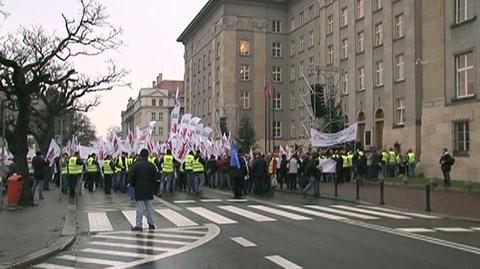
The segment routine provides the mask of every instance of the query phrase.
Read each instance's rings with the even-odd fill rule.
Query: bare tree
[[[111,50],[116,50],[122,43],[119,37],[122,31],[108,22],[109,17],[104,7],[95,0],[79,0],[81,8],[79,17],[74,19],[68,18],[62,14],[64,25],[64,33],[59,35],[46,32],[42,27],[34,27],[30,29],[22,27],[14,34],[10,34],[0,39],[0,90],[14,106],[16,113],[15,125],[7,132],[7,138],[13,154],[17,171],[24,179],[25,186],[22,195],[21,204],[32,204],[33,200],[29,190],[32,181],[29,176],[26,156],[28,151],[27,142],[27,136],[32,118],[38,116],[32,103],[35,98],[46,99],[45,103],[47,107],[55,100],[47,100],[54,88],[59,99],[63,98],[71,101],[65,102],[74,105],[79,105],[78,99],[88,93],[112,88],[111,82],[126,72],[110,68],[109,74],[113,72],[114,79],[104,81],[96,79],[91,79],[78,73],[73,67],[72,61],[78,56],[97,56]]]
[[[106,139],[110,141],[114,136],[115,135],[119,137],[121,134],[122,130],[120,126],[110,126],[107,130]]]
[[[3,19],[7,17],[10,14],[4,9],[4,5],[2,0],[0,0],[0,18],[1,20],[3,16]]]

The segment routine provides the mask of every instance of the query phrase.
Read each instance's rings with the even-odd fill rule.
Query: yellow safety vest
[[[114,172],[111,167],[111,160],[105,160],[103,164],[103,170],[105,175],[113,175],[114,173]]]
[[[133,164],[133,158],[128,157],[126,160],[126,171],[128,172]]]
[[[388,154],[388,163],[392,165],[394,165],[396,162],[396,153],[393,151],[389,151]]]
[[[353,165],[353,156],[355,155],[351,154],[349,154],[348,153],[347,158],[348,167],[352,167]]]
[[[88,158],[87,163],[87,171],[90,172],[97,172],[97,165],[92,162],[94,162],[94,158],[93,157],[89,157],[91,158]]]
[[[416,162],[416,158],[415,153],[412,152],[407,154],[408,158],[408,163],[414,163]]]
[[[185,171],[189,172],[193,171],[194,157],[194,156],[190,154],[186,156],[185,165]]]
[[[198,158],[196,159],[194,159],[193,164],[193,172],[196,173],[200,173],[204,172],[204,167],[202,163],[200,162]]]
[[[163,158],[162,171],[165,173],[173,173],[174,169],[173,164],[173,156],[171,155],[165,155]]]
[[[349,156],[345,155],[340,156],[342,157],[343,161],[342,167],[345,168],[349,167],[348,166],[348,157]]]
[[[71,157],[70,157],[68,165],[69,174],[74,175],[78,175],[82,174],[83,168],[83,166],[79,165],[76,163],[78,158],[74,156],[73,156]]]
[[[389,162],[388,161],[388,153],[383,151],[382,150],[381,156],[382,154],[382,161],[385,163]]]
[[[68,162],[62,160],[61,163],[61,174],[63,175],[67,175],[69,174],[68,163]]]
[[[150,163],[154,164],[155,167],[157,172],[159,172],[159,170],[157,166],[157,161],[156,157],[149,157],[148,160]]]

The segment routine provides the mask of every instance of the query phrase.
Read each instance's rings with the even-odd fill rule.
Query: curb
[[[346,202],[355,204],[366,205],[377,205],[378,207],[378,204],[365,201],[361,200],[349,199],[338,197],[331,196],[327,195],[321,195],[317,198],[327,199],[330,200]],[[435,215],[441,217],[452,220],[463,221],[468,221],[473,222],[480,223],[480,219],[476,218],[467,217],[455,216],[447,215],[439,213],[435,213]],[[382,207],[401,210],[409,210],[413,212],[420,213],[426,213],[424,212],[413,209],[401,208],[392,206],[384,205]],[[288,191],[276,189],[275,191],[283,193],[298,195],[302,195],[302,193],[290,191]]]
[[[76,232],[76,212],[77,208],[76,199],[69,199],[66,213],[64,226],[60,238],[49,246],[27,255],[6,263],[0,264],[0,269],[16,269],[25,268],[33,264],[43,260],[60,252],[69,248],[75,242],[77,237]]]

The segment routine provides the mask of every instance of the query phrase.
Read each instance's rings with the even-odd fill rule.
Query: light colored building
[[[476,17],[480,10],[480,6],[475,0],[344,0],[209,0],[177,40],[185,45],[185,86],[186,110],[202,117],[212,126],[217,126],[219,117],[226,117],[229,129],[235,133],[241,117],[246,115],[252,118],[261,147],[265,138],[265,99],[263,93],[265,79],[275,80],[277,94],[274,101],[276,110],[271,133],[280,145],[297,143],[309,146],[308,133],[311,126],[322,127],[322,122],[314,120],[311,115],[309,85],[319,83],[336,92],[345,114],[345,123],[359,122],[358,140],[367,147],[388,148],[398,142],[403,152],[412,149],[420,156],[419,173],[440,177],[438,159],[442,147],[448,147],[458,159],[452,174],[455,178],[477,180],[480,169],[476,165],[480,144],[476,141],[480,128],[475,120],[480,114],[479,96],[477,87],[480,76],[474,64],[480,61],[476,46],[480,43],[479,26]]]
[[[405,31],[405,29],[419,29],[421,24],[420,1],[409,0],[393,1],[324,1],[308,0],[286,1],[245,1],[210,0],[177,40],[185,44],[185,74],[187,110],[202,117],[209,123],[217,123],[219,117],[226,116],[229,127],[235,134],[240,117],[247,115],[253,120],[260,142],[265,139],[265,99],[263,93],[265,79],[273,80],[276,86],[276,94],[273,101],[275,112],[271,133],[278,141],[276,145],[290,143],[308,144],[308,135],[313,119],[309,110],[310,105],[309,86],[314,83],[324,84],[337,90],[345,111],[347,124],[358,121],[360,127],[358,140],[367,145],[381,147],[393,145],[397,141],[405,148],[420,150],[420,136],[421,100],[415,97],[420,95],[421,85],[415,63],[421,52],[421,43],[416,41],[422,31]],[[307,72],[311,68],[337,71]]]
[[[156,121],[156,124],[153,130],[152,137],[155,141],[165,141],[168,139],[170,124],[170,118],[171,112],[175,104],[175,95],[177,87],[179,88],[180,98],[181,104],[183,105],[183,81],[162,80],[162,75],[161,73],[153,83],[151,88],[142,88],[139,92],[138,97],[135,99],[129,98],[126,110],[121,112],[122,120],[122,137],[125,138],[129,130],[134,134],[135,127],[144,128],[152,121]],[[183,107],[181,109],[181,113],[183,113]]]
[[[472,0],[459,0],[451,1],[423,0],[422,4],[424,20],[423,31],[423,57],[421,63],[421,67],[423,71],[423,97],[422,132],[422,162],[425,176],[442,178],[439,162],[442,147],[448,148],[456,159],[451,176],[456,179],[479,181],[480,169],[479,165],[480,155],[480,89],[480,69],[476,66],[480,61],[480,23],[476,17],[480,14],[480,2]]]

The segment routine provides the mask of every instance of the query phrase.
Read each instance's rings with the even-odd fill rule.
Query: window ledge
[[[392,129],[397,129],[404,128],[405,127],[405,123],[398,123],[394,125],[393,124]]]
[[[340,61],[344,61],[348,60],[348,55],[347,57],[341,58]]]
[[[365,50],[362,50],[364,51],[356,52],[357,57],[358,56],[361,55],[365,53]]]
[[[376,9],[371,13],[375,14],[381,12],[383,9],[383,7],[381,7]]]
[[[375,89],[383,88],[384,86],[384,84],[380,84],[382,85],[375,85],[374,88]]]
[[[245,55],[239,54],[240,57],[249,57],[252,55],[249,54]]]
[[[357,89],[357,93],[365,92],[367,90],[365,89]]]
[[[315,48],[314,47],[314,45],[310,45],[306,48],[309,49]]]
[[[357,18],[356,17],[356,22],[358,22],[364,20],[365,16],[364,14],[364,16]]]
[[[470,156],[469,152],[467,151],[463,151],[461,152],[457,151],[453,151],[453,156],[456,157],[460,157],[469,158]]]
[[[348,28],[348,24],[347,25],[343,25],[340,27],[340,31],[341,30]]]
[[[378,45],[374,45],[373,48],[375,49],[383,47],[383,43],[382,43]]]
[[[403,79],[397,80],[394,81],[394,84],[397,84],[405,82],[406,80],[404,77]]]
[[[476,16],[474,16],[470,18],[460,22],[452,24],[451,26],[450,24],[450,28],[453,29],[457,28],[470,23],[476,20]]]
[[[326,36],[327,37],[334,35],[333,34],[333,32],[329,32],[331,33],[327,33]]]
[[[398,37],[394,37],[393,41],[395,41],[393,42],[397,41],[401,40],[405,38],[405,34],[401,35],[403,36]]]
[[[451,101],[453,103],[458,103],[466,101],[476,100],[477,96],[475,95],[470,95],[472,96],[460,97],[452,98]]]

